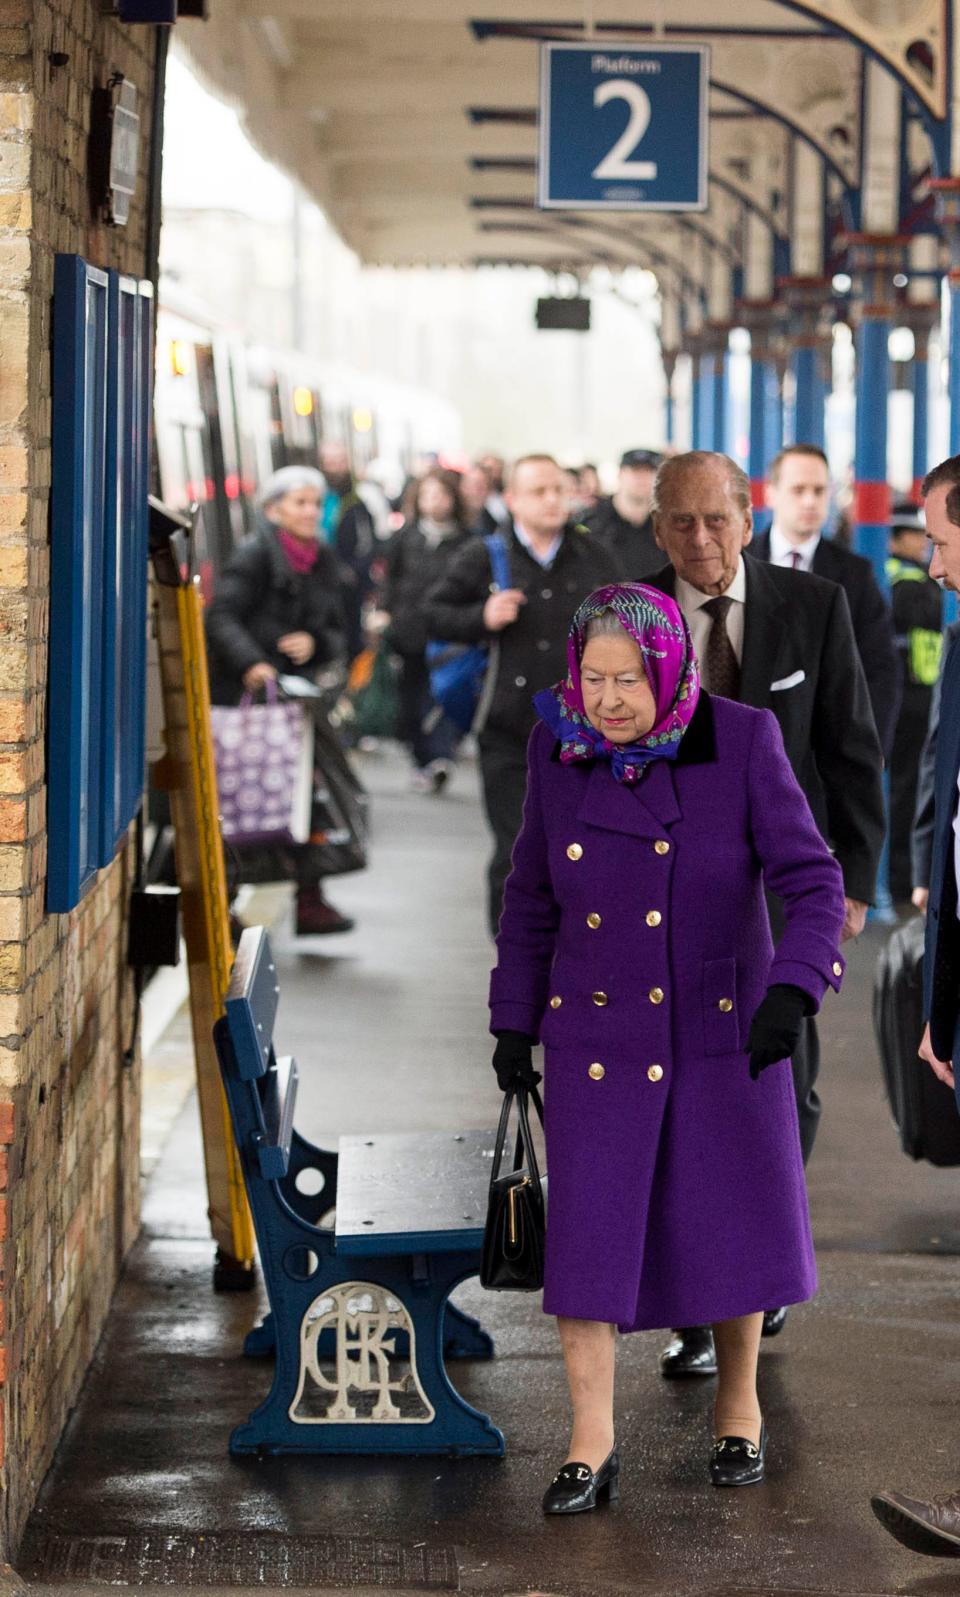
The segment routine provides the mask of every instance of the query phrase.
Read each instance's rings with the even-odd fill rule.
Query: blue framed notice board
[[[90,266],[78,256],[61,255],[56,258],[54,282],[50,652],[48,715],[48,911],[73,909],[98,870],[109,863],[140,802],[144,773],[148,487],[149,482],[153,312],[151,284]]]
[[[709,47],[695,44],[644,46],[589,43],[546,42],[541,46],[540,75],[538,198],[539,207],[628,211],[703,210],[708,202],[708,125]]]

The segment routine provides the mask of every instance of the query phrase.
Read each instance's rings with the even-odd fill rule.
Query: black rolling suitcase
[[[919,915],[894,931],[878,958],[874,983],[873,1012],[874,1026],[883,1069],[886,1092],[904,1151],[915,1160],[923,1159],[936,1166],[960,1166],[960,1118],[954,1091],[941,1082],[917,1053],[924,1029],[922,995],[922,964],[924,945],[924,923]]]

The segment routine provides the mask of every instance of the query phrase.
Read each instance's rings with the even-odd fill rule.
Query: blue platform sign
[[[631,211],[703,210],[707,207],[707,114],[709,49],[704,44],[645,47],[553,42],[542,44],[539,131],[539,207]]]

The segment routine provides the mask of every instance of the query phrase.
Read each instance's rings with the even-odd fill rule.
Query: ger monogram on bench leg
[[[241,938],[223,1017],[214,1028],[217,1050],[257,1236],[271,1314],[247,1338],[245,1351],[252,1356],[275,1355],[274,1380],[268,1397],[230,1437],[231,1452],[447,1453],[503,1455],[504,1439],[491,1420],[466,1402],[448,1381],[444,1357],[491,1358],[494,1344],[480,1325],[447,1302],[456,1285],[478,1272],[493,1133],[436,1133],[341,1138],[337,1154],[315,1147],[293,1129],[298,1072],[295,1060],[277,1058],[272,1040],[280,991],[267,933],[252,927]],[[335,1228],[320,1224],[336,1208]]]

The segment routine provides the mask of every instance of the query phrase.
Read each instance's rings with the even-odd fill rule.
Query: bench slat
[[[390,1134],[340,1138],[335,1251],[340,1254],[407,1254],[479,1249],[482,1241],[495,1136],[492,1132]]]
[[[266,1139],[257,1149],[261,1175],[268,1180],[280,1179],[286,1175],[289,1164],[299,1074],[296,1062],[291,1056],[278,1059],[261,1084],[261,1100]]]
[[[274,960],[267,933],[260,927],[246,928],[241,936],[226,997],[225,1006],[240,1078],[252,1081],[269,1069],[271,1042],[279,999],[279,989]]]

